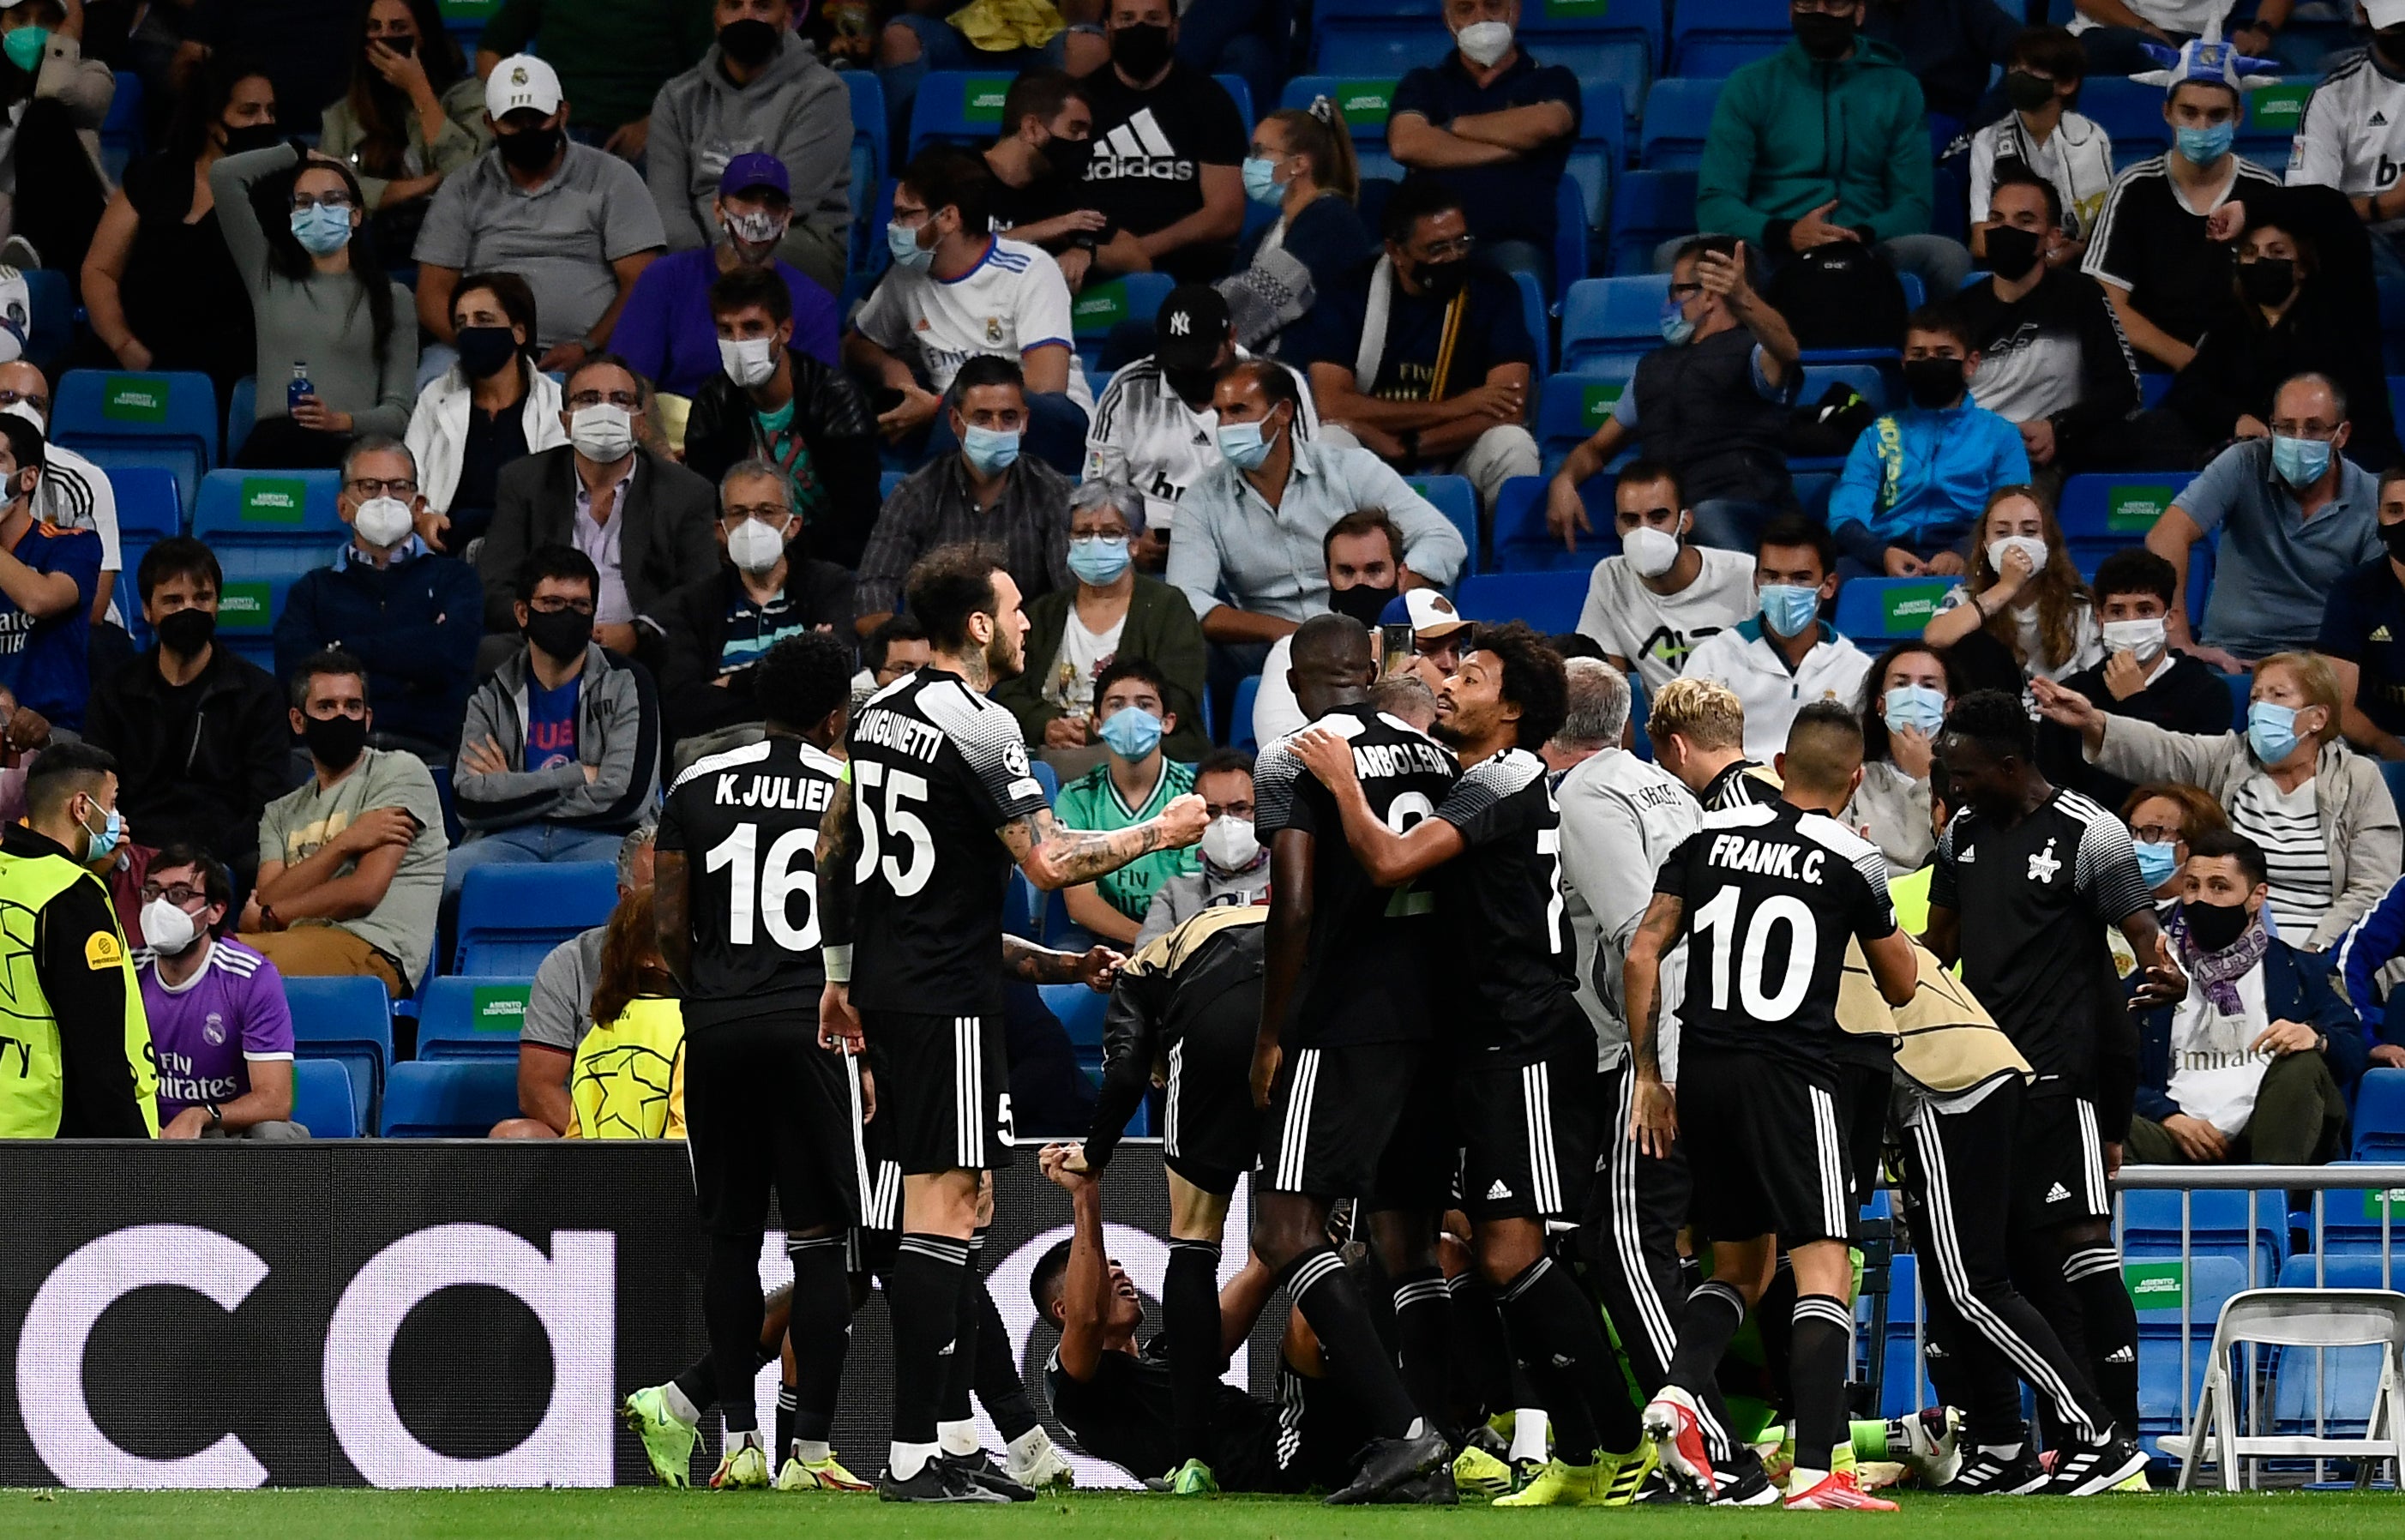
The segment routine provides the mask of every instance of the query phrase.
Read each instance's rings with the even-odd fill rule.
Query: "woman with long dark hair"
[[[1862,782],[1842,817],[1847,826],[1861,828],[1882,850],[1893,873],[1917,869],[1928,860],[1935,844],[1931,817],[1931,778],[1935,741],[1954,699],[1963,693],[1962,678],[1945,649],[1916,639],[1894,643],[1876,659],[1864,679],[1858,708],[1864,743]]]
[[[387,264],[404,263],[425,209],[445,176],[471,162],[490,142],[482,84],[468,68],[457,41],[445,27],[434,0],[369,0],[359,15],[349,91],[323,111],[319,149],[353,167],[378,233],[378,249]]]
[[[1953,647],[1980,633],[1991,639],[1999,656],[2008,656],[2023,678],[2060,679],[2103,660],[2103,649],[2092,600],[2066,547],[2048,496],[2032,486],[2007,486],[1991,492],[1976,530],[1975,550],[1966,581],[1948,592],[1922,636],[1934,646]]]

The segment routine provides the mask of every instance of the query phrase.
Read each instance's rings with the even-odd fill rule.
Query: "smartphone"
[[[1381,624],[1378,628],[1381,658],[1380,678],[1390,678],[1408,667],[1415,656],[1413,628],[1408,623]]]

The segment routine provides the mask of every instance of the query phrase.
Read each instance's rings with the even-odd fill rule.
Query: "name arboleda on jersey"
[[[1706,864],[1729,870],[1774,876],[1820,885],[1827,854],[1817,848],[1808,850],[1789,842],[1758,840],[1742,834],[1725,832],[1715,836],[1707,852]]]
[[[1352,744],[1356,773],[1364,780],[1402,776],[1416,773],[1455,774],[1457,769],[1451,756],[1432,742],[1421,740],[1391,743]]]

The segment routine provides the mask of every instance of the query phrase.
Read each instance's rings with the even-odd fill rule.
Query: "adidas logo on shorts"
[[[2104,1362],[2118,1363],[2134,1363],[2134,1350],[2132,1347],[2125,1346],[2114,1350]]]
[[[1493,1183],[1485,1194],[1485,1200],[1490,1202],[1509,1199],[1513,1195],[1507,1185],[1498,1178]]]
[[[2047,1203],[2066,1202],[2072,1196],[2062,1183],[2058,1181],[2053,1183],[2046,1194],[2044,1201]]]

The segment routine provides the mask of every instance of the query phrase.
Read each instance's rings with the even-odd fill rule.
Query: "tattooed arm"
[[[1015,861],[1035,888],[1047,892],[1095,880],[1155,851],[1188,847],[1197,841],[1209,819],[1202,798],[1190,793],[1175,798],[1158,818],[1110,832],[1077,831],[1059,827],[1048,807],[1012,820],[996,831]]]
[[[1109,991],[1114,975],[1124,957],[1113,949],[1098,945],[1082,954],[1053,951],[1007,933],[1003,938],[1003,968],[1008,976],[1032,983],[1084,983],[1100,993]]]
[[[851,776],[847,774],[837,783],[831,804],[821,822],[815,855],[817,893],[823,940],[822,954],[827,978],[821,1003],[819,1041],[823,1047],[858,1053],[865,1043],[859,1016],[849,1001],[854,911],[854,864],[861,841]]]

